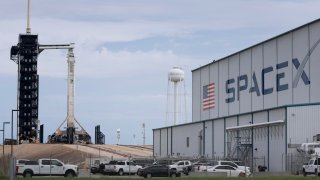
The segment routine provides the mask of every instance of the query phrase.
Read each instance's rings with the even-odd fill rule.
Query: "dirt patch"
[[[61,160],[65,163],[78,164],[78,165],[85,164],[87,158],[96,157],[102,157],[118,159],[123,159],[129,157],[148,157],[152,156],[152,149],[137,146],[113,145],[97,145],[93,144],[87,145],[78,145],[56,144],[22,144],[20,145],[14,145],[12,150],[17,159],[23,159],[36,160],[40,158],[53,158]],[[5,145],[5,154],[7,155],[11,154],[11,145]]]

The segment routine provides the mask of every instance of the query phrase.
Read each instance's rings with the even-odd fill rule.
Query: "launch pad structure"
[[[68,75],[67,82],[68,86],[67,103],[67,117],[52,135],[48,137],[48,143],[65,143],[69,144],[80,143],[91,143],[91,138],[90,136],[75,118],[74,111],[74,107],[75,85],[74,86],[75,79],[75,61],[73,49],[74,49],[74,43],[69,43],[71,44],[53,45],[39,45],[39,49],[41,50],[50,49],[68,49],[67,59],[68,67]],[[65,122],[67,122],[67,126],[66,130],[61,130],[61,128]],[[79,125],[81,129],[77,131],[76,128],[75,124]]]
[[[38,56],[43,50],[54,49],[67,49],[68,51],[67,57],[68,69],[68,76],[67,80],[68,85],[67,104],[67,117],[53,134],[48,137],[48,143],[65,143],[69,144],[82,143],[91,143],[91,137],[79,123],[75,118],[74,111],[74,105],[75,87],[74,83],[75,79],[75,60],[73,51],[75,46],[74,43],[67,44],[45,45],[40,45],[38,42],[38,35],[31,34],[30,21],[29,17],[30,11],[30,0],[28,0],[28,12],[26,34],[19,34],[19,43],[15,46],[12,46],[10,59],[18,64],[18,85],[17,110],[18,108],[17,138],[18,142],[27,141],[31,143],[35,143],[39,141],[38,132],[38,127],[39,123],[38,116],[38,108],[39,76],[37,73],[37,68]],[[67,122],[67,127],[65,131],[60,129],[65,122]],[[82,129],[76,130],[76,124]],[[40,137],[43,137],[43,132],[40,132]],[[44,142],[41,138],[39,142]],[[43,127],[39,129],[43,131]]]

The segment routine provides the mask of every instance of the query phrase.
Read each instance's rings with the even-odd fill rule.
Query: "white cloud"
[[[76,60],[76,77],[83,77],[108,78],[112,77],[117,78],[142,76],[155,75],[161,75],[161,73],[164,77],[169,70],[169,68],[175,65],[184,65],[188,64],[188,67],[194,67],[194,63],[199,63],[193,59],[186,57],[176,55],[169,51],[164,52],[160,51],[152,51],[146,52],[138,51],[134,52],[126,51],[120,51],[116,52],[110,51],[106,48],[101,48],[101,50],[96,51],[92,51],[82,48],[76,48],[75,52]],[[67,70],[66,55],[67,51],[49,50],[38,57],[38,71],[41,76],[60,77],[66,77]],[[15,74],[16,72],[9,71],[11,74]]]
[[[170,68],[175,65],[184,66],[187,77],[187,86],[191,88],[191,75],[190,70],[208,63],[212,59],[198,59],[193,50],[187,55],[181,55],[168,47],[157,49],[139,50],[139,46],[144,46],[137,43],[137,50],[130,51],[125,48],[115,51],[109,46],[110,42],[130,42],[155,37],[162,37],[170,39],[172,44],[178,49],[186,44],[193,44],[194,37],[204,35],[197,33],[206,32],[214,33],[227,31],[238,36],[243,36],[243,31],[248,31],[252,35],[242,39],[253,39],[261,41],[265,38],[273,36],[301,25],[319,17],[318,12],[320,1],[312,0],[307,1],[289,0],[284,1],[266,0],[259,1],[247,0],[238,1],[230,0],[223,1],[213,0],[195,1],[197,0],[157,1],[142,0],[136,1],[100,1],[96,0],[88,1],[71,0],[60,2],[53,0],[32,0],[31,24],[32,32],[39,35],[39,43],[46,44],[75,43],[76,69],[76,78],[82,83],[77,87],[89,89],[87,93],[81,92],[77,93],[77,106],[78,118],[93,133],[93,124],[101,123],[107,133],[111,132],[113,128],[123,126],[129,122],[137,126],[135,132],[139,128],[142,122],[147,122],[147,128],[158,127],[164,124],[159,122],[165,117],[161,109],[165,109],[166,77]],[[25,32],[26,22],[26,1],[16,0],[0,1],[0,78],[16,76],[17,65],[8,59],[11,45],[17,44],[18,34]],[[41,119],[48,124],[52,131],[56,128],[52,124],[65,117],[65,111],[61,110],[66,104],[65,94],[46,90],[55,87],[41,87],[40,110]],[[40,53],[38,61],[40,79],[51,78],[62,80],[66,79],[67,67],[65,50],[50,50]],[[234,46],[235,39],[230,39],[226,33],[225,37],[203,39],[205,44],[212,47],[206,53],[221,56],[221,50],[213,47],[220,47],[240,50],[247,47]],[[120,80],[132,85],[126,93],[119,94],[110,90]],[[13,91],[16,87],[11,86],[3,90],[4,94]],[[147,86],[151,78],[158,83]],[[88,86],[88,79],[92,81],[90,85],[96,84],[91,90]],[[0,105],[5,107],[13,103],[6,101]],[[52,106],[55,111],[54,118],[50,116]],[[149,142],[152,143],[151,132],[149,128]],[[131,94],[133,89],[142,93]],[[174,41],[179,38],[184,38],[184,41]],[[1,118],[9,119],[10,114]],[[102,88],[102,92],[98,92],[98,88]],[[152,110],[151,106],[159,109]],[[7,114],[0,110],[0,114]],[[136,107],[131,107],[136,102]],[[128,128],[127,132],[133,129]],[[118,109],[113,107],[122,107]]]

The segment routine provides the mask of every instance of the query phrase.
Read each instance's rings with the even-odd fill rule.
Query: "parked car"
[[[42,176],[52,175],[57,176],[75,177],[79,174],[79,170],[77,165],[65,164],[59,160],[57,159],[51,159],[47,158],[49,159],[40,159],[37,161],[26,161],[24,165],[20,165],[16,166],[16,174],[19,175],[23,175],[23,177]]]
[[[309,162],[303,165],[303,169],[302,172],[304,176],[308,175],[309,174],[315,174],[319,176],[320,176],[320,158],[312,157],[309,161]]]
[[[178,172],[182,172],[187,175],[188,175],[188,174],[192,169],[192,163],[188,160],[183,160],[179,161],[171,165],[169,165],[170,170],[171,169],[174,169],[178,171]]]
[[[90,168],[90,172],[93,174],[100,173],[104,174],[105,165],[108,163],[102,163],[98,165],[94,165],[94,166]]]
[[[245,177],[246,175],[246,174],[243,170],[237,169],[231,166],[227,165],[217,165],[212,167],[211,167],[207,169],[207,172],[221,172],[226,173],[226,176],[229,177]]]
[[[212,161],[208,162],[209,164],[210,165],[205,164],[204,166],[200,166],[199,169],[199,171],[203,171],[207,170],[207,169],[217,165],[225,165],[233,167],[236,169],[238,169],[244,171],[246,174],[246,176],[250,176],[251,174],[250,167],[245,166],[241,166],[232,161],[225,161],[222,160],[218,161]]]
[[[137,159],[132,159],[132,160],[135,165],[139,165],[143,167],[144,167],[148,166],[153,165],[154,161],[154,159],[140,159],[142,158],[139,159],[135,158]]]
[[[246,176],[250,176],[251,174],[251,172],[250,167],[247,166],[239,165],[239,162],[236,163],[232,161],[224,161],[220,160],[222,161],[218,161],[219,165],[228,165],[240,170],[244,171],[246,174]]]
[[[194,163],[193,166],[193,170],[196,172],[202,172],[207,170],[209,166],[210,167],[211,167],[213,166],[209,164],[211,163],[205,162],[196,162],[198,163]]]
[[[170,167],[166,165],[152,165],[141,169],[138,175],[146,178],[157,177],[169,177],[167,176],[174,177],[180,177],[181,175],[181,173],[175,169],[170,169]]]
[[[123,176],[125,174],[139,174],[140,169],[142,169],[142,166],[136,165],[131,161],[110,161],[110,163],[105,165],[103,172],[107,174],[119,174],[117,175]]]
[[[171,159],[157,159],[159,160],[155,160],[153,163],[153,165],[169,165],[174,163],[175,161]]]

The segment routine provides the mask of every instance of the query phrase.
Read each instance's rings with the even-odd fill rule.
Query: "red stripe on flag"
[[[212,99],[207,99],[203,100],[203,103],[213,101],[214,103],[215,98],[210,98]]]
[[[207,103],[202,105],[204,106],[202,107],[208,106],[215,105],[215,103]]]
[[[208,110],[216,107],[214,106],[211,107],[203,108],[203,110]]]

